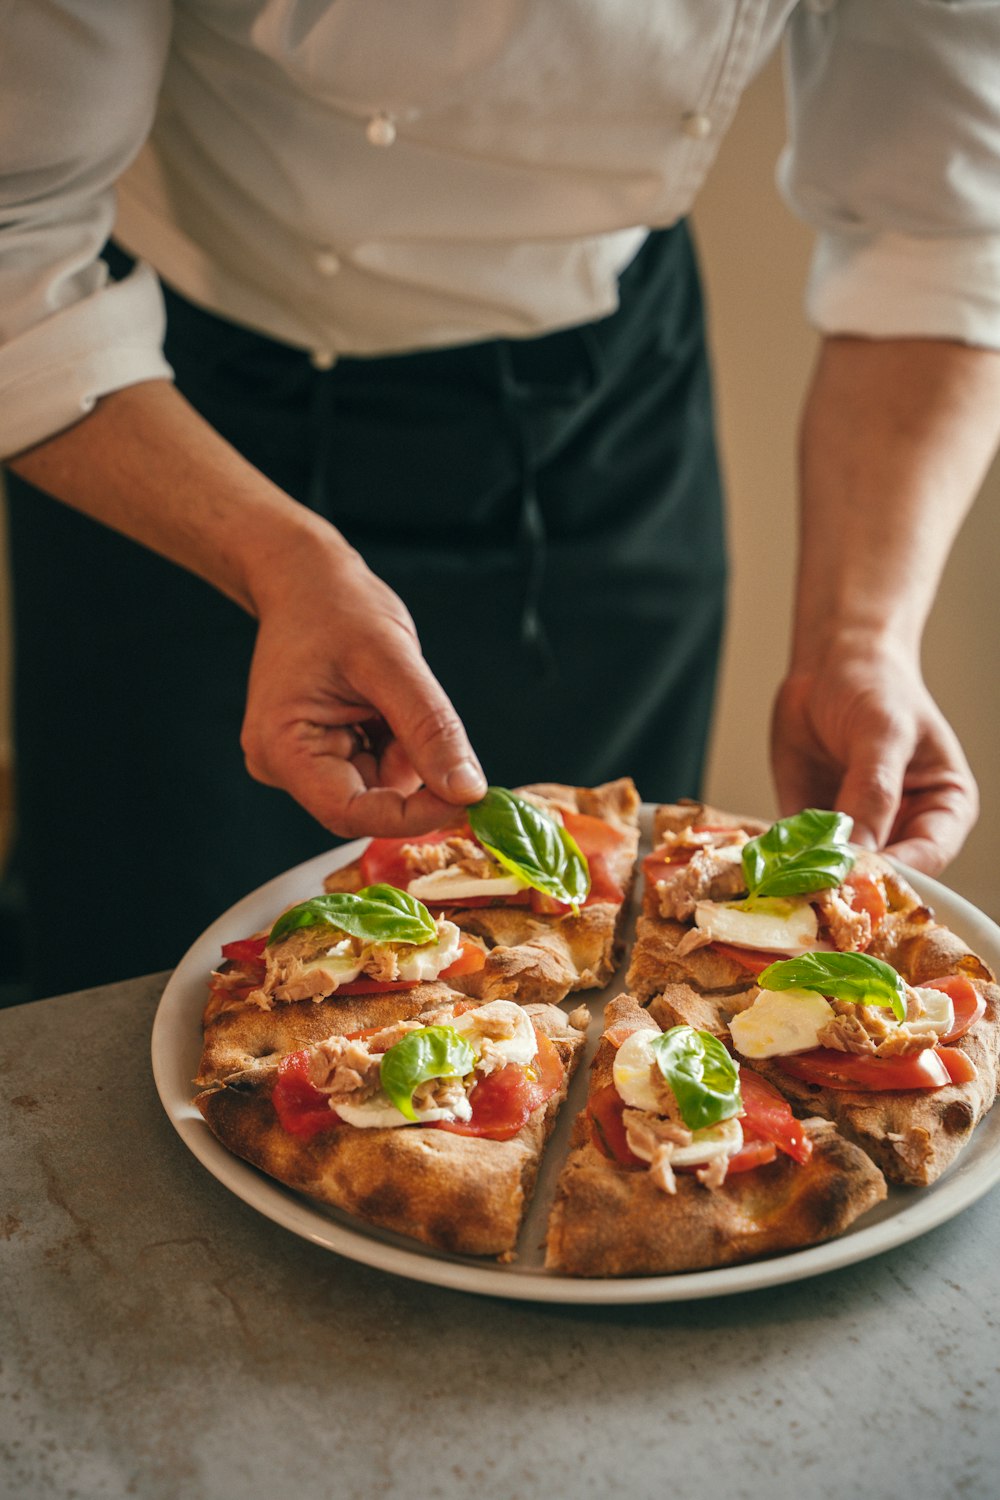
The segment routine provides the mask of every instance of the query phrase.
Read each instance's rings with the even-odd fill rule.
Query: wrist
[[[238,562],[246,609],[260,620],[274,604],[284,608],[291,593],[303,596],[318,588],[326,591],[337,590],[366,567],[361,557],[330,522],[278,491],[275,505],[248,519],[238,544]]]
[[[890,622],[860,613],[849,616],[827,617],[804,626],[797,625],[793,637],[789,668],[789,676],[823,673],[833,667],[841,672],[852,661],[869,665],[883,664],[887,669],[906,675],[920,671],[920,648],[921,630],[901,621]]]

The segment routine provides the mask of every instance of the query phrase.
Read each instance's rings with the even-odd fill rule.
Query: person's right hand
[[[249,772],[256,780],[285,790],[332,833],[348,837],[415,835],[454,819],[456,808],[481,799],[487,782],[455,709],[423,659],[412,619],[402,602],[339,538],[328,543],[314,534],[313,545],[269,560],[266,581],[254,595],[260,625],[250,675],[241,742]]]

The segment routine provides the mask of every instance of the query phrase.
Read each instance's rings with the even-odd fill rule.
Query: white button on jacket
[[[88,7],[86,28],[79,24],[80,0],[7,8],[0,61],[0,453],[15,452],[75,421],[105,391],[170,372],[161,354],[162,310],[156,277],[146,268],[113,287],[97,257],[113,227],[124,245],[200,305],[311,352],[321,330],[336,330],[337,353],[375,353],[536,334],[600,317],[615,309],[618,277],[652,226],[672,224],[689,210],[745,87],[784,33],[788,43],[790,141],[779,171],[784,195],[819,233],[807,309],[825,331],[954,337],[1000,346],[1000,1],[841,0],[822,16],[792,0],[595,0],[583,8],[577,0],[355,0],[140,0]]]

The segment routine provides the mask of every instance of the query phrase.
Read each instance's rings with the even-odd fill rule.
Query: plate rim
[[[261,1215],[311,1243],[365,1265],[426,1284],[511,1300],[603,1306],[683,1301],[732,1295],[790,1283],[858,1263],[919,1237],[955,1217],[1000,1182],[1000,1116],[988,1114],[956,1163],[927,1189],[889,1189],[900,1201],[899,1209],[822,1244],[732,1266],[654,1276],[618,1278],[575,1278],[533,1267],[507,1265],[442,1254],[360,1222],[294,1192],[233,1155],[215,1138],[192,1102],[192,1071],[183,1064],[200,1044],[205,979],[221,943],[247,927],[257,910],[271,911],[313,892],[325,874],[357,857],[369,841],[362,837],[301,862],[257,887],[224,911],[193,941],[170,976],[156,1008],[150,1046],[153,1077],[160,1103],[186,1148],[221,1185]],[[995,969],[1000,969],[1000,927],[968,900],[933,878],[894,862],[924,900],[938,908],[950,927],[958,922],[962,937]],[[648,836],[653,804],[642,804],[642,826]],[[601,996],[619,987],[618,972]]]

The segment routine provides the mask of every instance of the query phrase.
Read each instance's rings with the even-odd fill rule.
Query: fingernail
[[[448,775],[446,779],[447,789],[457,798],[470,801],[480,799],[485,795],[487,783],[481,768],[475,763],[468,759],[457,764]]]

